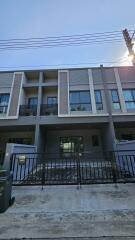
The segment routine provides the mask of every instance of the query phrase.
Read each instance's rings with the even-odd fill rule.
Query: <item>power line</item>
[[[83,34],[69,35],[53,37],[33,38],[14,39],[0,40],[0,51],[13,50],[19,50],[43,48],[65,47],[68,46],[77,46],[93,44],[103,44],[117,42],[119,43],[120,42],[123,40],[121,31],[111,31],[113,32],[94,33],[88,34]],[[131,29],[130,32],[132,31]]]
[[[39,44],[46,43],[60,43],[65,42],[69,43],[67,42],[82,41],[90,40],[93,41],[98,40],[102,41],[105,40],[109,40],[122,39],[122,38],[121,34],[120,36],[113,36],[105,37],[103,36],[99,38],[91,37],[93,38],[87,37],[78,38],[74,39],[76,38],[72,39],[73,38],[69,39],[66,39],[62,40],[64,39],[60,40],[62,39],[54,40],[49,40],[51,41],[46,40],[30,41],[20,42],[22,41],[18,42],[7,42],[1,43],[0,41],[0,45],[2,46],[17,45],[21,45],[29,43],[32,44],[41,43]]]
[[[112,32],[107,32],[93,33],[77,34],[72,35],[68,35],[54,36],[39,37],[23,38],[18,38],[4,39],[0,39],[0,41],[13,41],[20,40],[18,41],[22,40],[26,41],[24,40],[30,40],[35,39],[33,40],[40,39],[51,39],[66,38],[76,37],[87,36],[96,36],[105,35],[103,36],[107,35],[111,35],[114,34],[112,35],[116,34],[115,35],[119,33],[120,35],[121,33],[121,31],[110,31]],[[130,32],[134,30],[129,30]]]
[[[74,46],[80,46],[94,44],[99,44],[114,43],[114,42],[116,43],[120,43],[123,41],[119,39],[114,40],[116,41],[112,40],[96,41],[75,42],[62,44],[49,44],[51,45],[47,44],[37,45],[32,46],[34,45],[29,45],[17,47],[18,46],[6,47],[0,47],[1,52],[3,50],[20,50],[24,49],[22,50],[29,49],[44,48],[52,48],[59,47]]]

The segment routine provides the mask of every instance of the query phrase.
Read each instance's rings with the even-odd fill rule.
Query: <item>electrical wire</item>
[[[85,34],[82,34],[70,35],[51,37],[33,38],[29,38],[23,39],[25,38],[7,39],[0,39],[0,51],[11,50],[19,50],[43,48],[65,47],[68,46],[77,46],[93,44],[103,44],[116,42],[117,43],[122,42],[123,40],[121,31],[113,31],[109,32]],[[134,30],[128,30],[131,32]]]

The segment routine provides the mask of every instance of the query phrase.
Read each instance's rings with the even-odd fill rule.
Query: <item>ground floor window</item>
[[[75,137],[70,136],[68,137],[60,137],[60,153],[63,154],[61,155],[65,157],[69,157],[73,154],[72,153],[78,152],[82,153],[84,150],[84,148],[83,137],[79,136],[73,136]]]

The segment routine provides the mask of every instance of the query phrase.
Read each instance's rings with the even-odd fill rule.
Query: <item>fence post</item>
[[[111,151],[110,154],[110,158],[112,170],[113,180],[114,183],[117,183],[117,176],[116,169],[116,165],[115,152]]]
[[[10,157],[10,169],[9,167],[10,171],[11,171],[13,164],[14,154],[12,153]]]
[[[45,184],[45,160],[43,156],[41,157],[40,162],[42,158],[43,165],[42,166],[42,177],[41,181],[42,185],[42,189],[43,191],[43,187]]]
[[[77,182],[79,189],[81,185],[81,178],[80,165],[80,157],[79,153],[76,154],[77,168]]]

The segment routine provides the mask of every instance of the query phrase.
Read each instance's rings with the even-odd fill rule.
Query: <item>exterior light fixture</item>
[[[20,165],[24,165],[26,162],[26,156],[24,155],[20,155],[19,158],[19,163]]]

